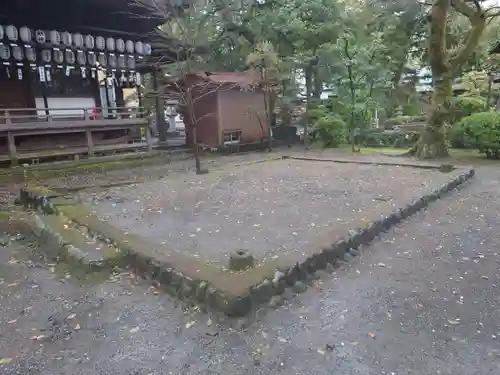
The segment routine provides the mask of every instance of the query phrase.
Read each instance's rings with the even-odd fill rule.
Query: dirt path
[[[243,331],[233,331],[225,321],[216,327],[216,319],[195,311],[185,311],[164,294],[157,294],[142,283],[137,284],[126,274],[95,286],[80,287],[69,279],[60,280],[59,274],[37,263],[12,261],[11,256],[17,252],[16,246],[27,246],[19,242],[0,251],[0,361],[0,374],[100,374],[326,374],[434,374],[453,375],[492,374],[500,372],[500,304],[499,284],[500,172],[496,168],[477,170],[476,181],[452,196],[436,203],[362,252],[362,256],[331,275],[325,275],[303,294],[290,299],[284,307],[262,313],[258,321]]]

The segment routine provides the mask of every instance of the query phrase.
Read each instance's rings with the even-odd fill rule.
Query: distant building
[[[247,144],[259,142],[268,139],[269,129],[269,122],[267,118],[264,93],[257,87],[260,79],[258,74],[251,71],[245,72],[201,72],[188,75],[182,84],[191,86],[193,91],[195,119],[190,118],[189,113],[185,112],[183,118],[186,128],[186,144],[193,145],[193,127],[196,126],[196,139],[197,143],[213,148],[229,144]]]

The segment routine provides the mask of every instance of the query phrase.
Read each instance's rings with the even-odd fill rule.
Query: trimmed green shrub
[[[464,118],[454,127],[453,131],[456,138],[461,140],[465,147],[476,149],[485,154],[487,158],[498,159],[500,155],[500,112],[480,112]]]
[[[367,147],[386,147],[407,148],[414,144],[418,139],[420,133],[414,132],[407,132],[405,133],[397,131],[391,131],[376,129],[369,129],[358,132],[356,136],[356,144]]]
[[[392,118],[387,119],[385,122],[386,126],[389,127],[399,125],[409,124],[409,123],[426,121],[426,116],[424,115],[420,115],[418,116],[400,116]]]
[[[463,118],[471,115],[477,113],[484,112],[486,109],[486,102],[484,98],[477,96],[470,96],[463,95],[459,96],[450,98],[450,106],[449,110],[450,114],[449,123],[454,124],[458,122]]]
[[[316,138],[322,142],[325,147],[337,147],[346,140],[346,125],[344,121],[338,116],[334,115],[326,115],[322,117],[317,119],[314,124],[312,130]]]

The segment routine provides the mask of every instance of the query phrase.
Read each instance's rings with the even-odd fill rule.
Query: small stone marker
[[[237,250],[237,251],[230,255],[229,266],[230,269],[236,271],[243,270],[247,268],[253,267],[254,263],[254,259],[252,255],[248,251],[244,250]]]

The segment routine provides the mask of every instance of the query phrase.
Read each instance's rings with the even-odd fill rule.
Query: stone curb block
[[[57,261],[61,261],[77,265],[86,268],[88,272],[93,272],[101,270],[112,265],[104,259],[92,259],[83,251],[72,244],[65,241],[59,233],[55,230],[41,217],[37,213],[33,213],[22,218],[26,228],[38,238],[39,243],[43,245],[44,249],[44,253],[50,260]]]
[[[295,292],[302,292],[305,288],[305,281],[309,281],[316,271],[324,269],[330,264],[334,265],[344,261],[346,253],[351,259],[359,254],[359,246],[368,244],[383,233],[459,186],[474,176],[474,170],[470,169],[446,184],[394,211],[369,224],[367,227],[355,230],[350,230],[348,235],[304,260],[284,269],[280,270],[274,280],[267,278],[250,288],[245,294],[237,296],[229,296],[213,287],[209,281],[194,279],[177,271],[170,266],[157,261],[128,247],[119,250],[122,255],[110,263],[114,266],[125,266],[135,269],[146,279],[155,281],[168,293],[182,300],[195,300],[205,304],[230,316],[244,316],[257,307],[268,302],[276,295],[282,294],[288,286]],[[36,207],[41,211],[47,214],[52,212],[50,204],[44,203],[48,197],[31,192],[21,191],[20,200],[25,206]],[[61,244],[61,239],[54,233],[38,224],[35,229],[40,235],[57,244],[56,248],[66,247],[68,253],[67,244]],[[116,245],[113,239],[105,239],[101,235],[100,239]],[[53,211],[57,212],[57,204]],[[99,237],[99,233],[91,233]]]

